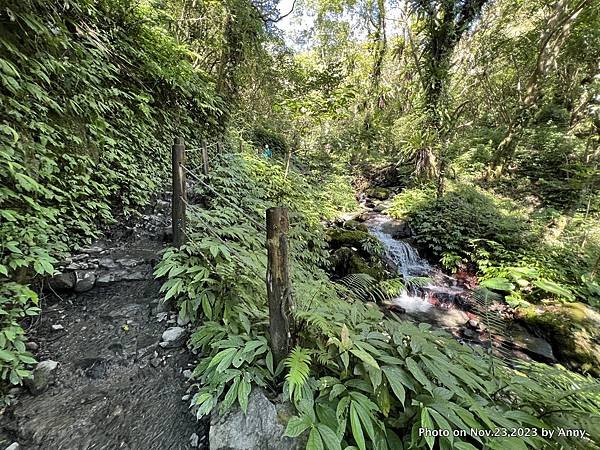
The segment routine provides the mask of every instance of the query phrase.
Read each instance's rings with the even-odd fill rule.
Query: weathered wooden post
[[[273,207],[266,210],[267,240],[267,250],[268,256],[266,281],[269,306],[271,342],[275,368],[288,355],[291,344],[290,322],[292,302],[291,287],[289,277],[287,233],[289,228],[288,215],[288,209],[284,207]]]
[[[186,190],[186,180],[184,168],[182,166],[185,162],[185,146],[183,138],[176,137],[172,149],[172,217],[173,243],[175,247],[179,247],[185,243],[186,206],[187,197]]]
[[[202,153],[203,171],[204,175],[208,175],[209,171],[209,159],[207,145],[205,139],[202,143]]]

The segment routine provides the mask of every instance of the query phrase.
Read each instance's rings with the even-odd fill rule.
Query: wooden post
[[[202,143],[202,151],[203,171],[204,175],[208,175],[209,171],[209,159],[206,140],[205,142],[204,140]]]
[[[186,206],[187,197],[186,190],[186,181],[185,172],[182,166],[185,162],[185,146],[183,138],[176,137],[172,149],[172,217],[173,243],[175,247],[179,247],[185,243]]]
[[[267,208],[266,214],[267,236],[267,248],[268,256],[266,281],[269,306],[271,342],[275,368],[288,355],[291,344],[290,322],[292,302],[291,287],[289,276],[287,234],[289,226],[288,219],[288,209],[284,207]]]

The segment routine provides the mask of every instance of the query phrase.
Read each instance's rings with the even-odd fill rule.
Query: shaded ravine
[[[185,338],[167,345],[161,337],[166,329],[177,326],[175,316],[160,304],[160,283],[152,278],[152,268],[163,246],[157,229],[149,233],[133,232],[134,236],[125,243],[112,241],[101,243],[83,251],[74,258],[86,273],[93,273],[96,281],[92,289],[80,293],[69,291],[45,295],[42,315],[28,334],[38,361],[50,360],[58,363],[48,387],[34,394],[22,387],[16,396],[16,403],[6,408],[0,422],[0,449],[16,441],[21,449],[77,450],[82,449],[171,449],[175,450],[197,448],[207,443],[207,422],[198,423],[189,410],[188,377],[193,357],[185,347]]]

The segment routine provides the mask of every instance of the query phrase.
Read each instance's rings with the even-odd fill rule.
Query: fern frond
[[[310,372],[310,368],[311,356],[309,350],[296,346],[285,360],[284,365],[290,370],[286,376],[286,380],[288,383],[289,387],[290,401],[293,396],[295,400],[299,400],[302,392],[302,388],[308,380],[308,376]]]

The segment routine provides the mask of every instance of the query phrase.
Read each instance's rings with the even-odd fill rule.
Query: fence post
[[[185,243],[186,206],[187,197],[186,190],[186,181],[185,172],[182,166],[185,162],[185,144],[183,138],[176,137],[172,149],[172,217],[173,243],[175,247],[179,247]]]
[[[289,228],[288,215],[288,209],[284,207],[273,207],[266,210],[267,240],[267,252],[268,256],[266,280],[270,319],[270,333],[275,367],[288,355],[291,344],[290,322],[292,302],[291,287],[289,277],[287,233]]]
[[[203,171],[204,175],[208,175],[209,171],[209,158],[208,153],[207,144],[205,140],[203,140],[202,145],[202,153]]]

